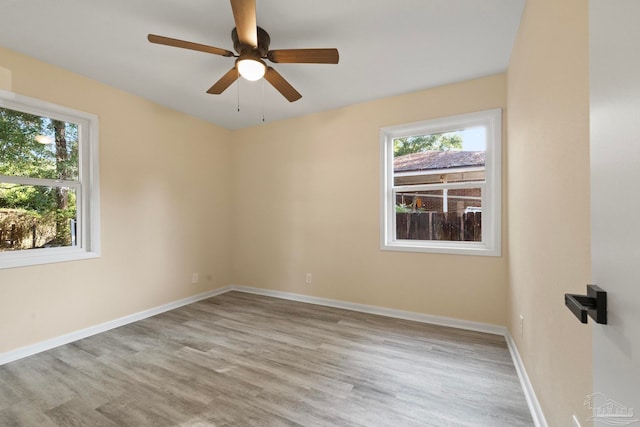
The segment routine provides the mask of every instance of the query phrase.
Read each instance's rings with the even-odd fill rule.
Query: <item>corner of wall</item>
[[[592,387],[591,342],[590,329],[579,325],[563,305],[564,292],[582,291],[590,276],[590,237],[588,35],[587,0],[539,0],[526,3],[508,70],[508,209],[509,213],[508,248],[509,330],[530,376],[531,382],[550,425],[570,425],[573,416],[584,412],[582,403]]]

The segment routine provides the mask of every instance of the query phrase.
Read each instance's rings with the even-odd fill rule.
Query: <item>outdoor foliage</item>
[[[453,133],[447,134],[435,134],[418,136],[402,138],[398,138],[393,141],[394,157],[397,157],[409,154],[428,151],[438,151],[461,150],[463,140],[460,135]]]
[[[45,246],[50,242],[55,241],[56,233],[56,221],[55,212],[42,216],[29,211],[8,209],[0,209],[0,231],[3,235],[0,241],[0,250],[13,249],[11,250],[27,249]],[[12,241],[6,240],[10,237]]]
[[[15,224],[12,239],[29,232],[25,228],[29,226],[33,229],[37,228],[35,224],[54,221],[55,225],[55,232],[50,240],[44,243],[53,246],[65,246],[71,244],[70,220],[76,217],[76,196],[66,188],[57,186],[16,184],[7,182],[2,176],[36,178],[58,180],[78,180],[78,129],[76,125],[0,107],[0,212],[4,213],[1,227],[6,232],[7,228]],[[36,141],[43,136],[49,138],[51,143],[45,144]],[[15,218],[10,225],[9,218]]]

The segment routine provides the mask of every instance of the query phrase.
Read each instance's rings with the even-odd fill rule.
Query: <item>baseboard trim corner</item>
[[[213,297],[231,291],[232,287],[229,286],[217,289],[194,295],[159,306],[86,328],[20,348],[0,354],[0,366],[5,364],[82,339],[103,332],[171,310],[205,299]]]
[[[508,330],[505,330],[505,338],[516,370],[528,405],[535,425],[537,427],[548,427],[545,417],[527,373],[523,362],[518,352],[516,344]]]

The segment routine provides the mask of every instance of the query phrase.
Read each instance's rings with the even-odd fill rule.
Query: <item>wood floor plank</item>
[[[530,427],[534,425],[507,347],[503,337],[237,292],[229,292],[8,364],[0,367],[0,426],[221,426],[387,426]]]
[[[7,427],[21,427],[25,426],[52,427],[58,427],[55,423],[34,405],[31,401],[25,400],[0,411],[0,426]]]
[[[77,426],[108,427],[117,427],[117,424],[105,417],[94,409],[90,404],[90,400],[84,397],[79,397],[46,411],[45,414],[58,426],[69,426],[67,427]]]

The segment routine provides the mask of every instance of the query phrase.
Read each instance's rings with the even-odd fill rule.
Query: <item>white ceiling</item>
[[[291,104],[266,82],[250,82],[240,79],[220,95],[206,95],[206,90],[233,66],[235,59],[148,43],[146,35],[152,33],[233,50],[230,34],[234,24],[229,0],[0,0],[0,45],[89,77],[229,129],[248,127],[262,123],[263,110],[267,122],[283,119],[497,73],[506,69],[525,0],[257,0],[257,23],[271,35],[271,49],[336,47],[340,53],[340,63],[336,65],[312,64],[272,64],[304,97]]]

